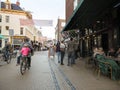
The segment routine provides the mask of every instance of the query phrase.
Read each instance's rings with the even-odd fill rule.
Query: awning
[[[120,1],[118,0],[85,0],[81,2],[80,2],[72,15],[66,25],[63,29],[62,31],[64,31],[76,29],[80,29],[80,28],[89,26],[99,18],[103,11],[104,11],[110,7],[115,5],[117,1],[118,2]]]
[[[4,39],[5,37],[2,35],[0,35],[0,39]]]

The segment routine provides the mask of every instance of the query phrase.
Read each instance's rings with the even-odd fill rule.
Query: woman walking
[[[65,45],[62,40],[60,45],[61,57],[61,65],[64,65],[63,62],[64,57],[65,53]]]

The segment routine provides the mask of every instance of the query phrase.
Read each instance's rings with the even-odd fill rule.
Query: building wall
[[[63,28],[65,25],[65,19],[58,19],[57,26],[56,25],[56,30],[55,35],[56,33],[55,37],[56,35],[56,40],[59,41],[63,40],[63,38],[61,34],[61,32]]]
[[[73,13],[73,12],[76,8],[78,4],[81,0],[66,0],[66,24],[68,22],[70,18]]]
[[[69,20],[69,19],[73,12],[74,8],[74,0],[66,0],[66,24]]]
[[[31,38],[29,39],[34,40],[34,36],[36,36],[36,33],[35,26],[31,25],[33,26],[26,26],[28,25],[22,26],[20,24],[20,19],[26,19],[30,18],[26,16],[29,15],[24,12],[25,11],[20,12],[11,10],[11,13],[9,9],[9,11],[3,10],[4,11],[0,11],[0,15],[2,16],[2,21],[0,22],[1,30],[1,35],[2,35],[6,38],[2,40],[2,47],[0,48],[3,48],[5,44],[6,40],[12,43],[12,39],[9,34],[9,30],[10,29],[13,29],[14,31],[14,36],[17,37],[15,36],[20,36],[22,37],[18,37],[16,38],[23,39],[23,35],[25,37]],[[23,34],[20,34],[20,30],[21,26],[23,29]],[[9,16],[9,22],[6,22],[6,16]],[[9,28],[7,31],[6,29],[6,26],[10,27]]]
[[[9,26],[9,29],[13,29],[14,31],[14,35],[20,35],[20,20],[18,19],[23,18],[24,19],[27,17],[25,16],[17,14],[19,15],[14,14],[16,15],[12,14],[7,14],[3,12],[1,12],[0,15],[2,15],[2,22],[0,22],[0,26],[2,26],[2,33],[1,34],[6,36],[9,35],[9,30],[5,30],[7,29],[4,27]],[[9,16],[10,19],[8,20],[10,20],[9,23],[6,23],[5,20],[5,16]]]

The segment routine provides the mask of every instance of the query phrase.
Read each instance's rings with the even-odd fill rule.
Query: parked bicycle
[[[28,69],[30,69],[28,61],[28,56],[22,56],[22,58],[20,59],[22,59],[20,63],[20,71],[22,75],[25,73],[26,69],[30,70]]]
[[[17,51],[15,51],[17,50],[13,51],[12,56],[12,58],[16,58],[17,56]]]

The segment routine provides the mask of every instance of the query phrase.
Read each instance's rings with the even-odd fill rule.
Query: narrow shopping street
[[[91,67],[86,67],[84,59],[80,58],[76,60],[76,64],[72,66],[67,66],[67,58],[65,55],[64,61],[64,65],[59,65],[57,62],[57,55],[54,60],[52,59],[49,60],[47,56],[48,51],[41,51],[39,52],[35,52],[35,54],[32,58],[32,64],[30,70],[27,70],[25,74],[23,75],[21,75],[19,66],[16,66],[16,59],[13,59],[11,63],[9,64],[4,63],[0,64],[0,90],[119,90],[120,88],[120,83],[117,81],[111,80],[111,79],[107,77],[102,75],[98,78]]]

